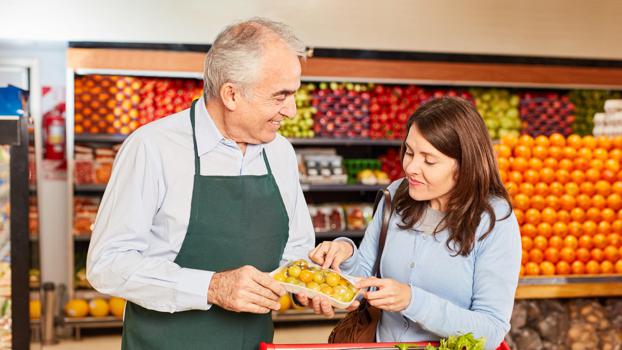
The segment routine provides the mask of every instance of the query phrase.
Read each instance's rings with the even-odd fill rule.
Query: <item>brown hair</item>
[[[490,216],[490,223],[487,230],[479,240],[483,239],[493,230],[496,220],[495,213],[489,201],[495,196],[508,202],[509,211],[503,220],[511,215],[512,209],[508,194],[501,180],[492,143],[483,120],[473,105],[465,99],[452,97],[443,97],[431,101],[421,106],[409,119],[407,124],[408,132],[414,124],[426,140],[439,151],[457,161],[456,185],[449,193],[446,209],[446,215],[436,230],[448,228],[449,236],[446,246],[457,255],[467,256],[473,249],[477,230],[484,212]],[[395,210],[402,218],[402,223],[398,226],[403,229],[411,229],[422,217],[430,201],[416,201],[409,194],[408,182],[404,180],[399,186],[394,197]],[[405,150],[406,138],[402,144],[401,157],[403,161]]]

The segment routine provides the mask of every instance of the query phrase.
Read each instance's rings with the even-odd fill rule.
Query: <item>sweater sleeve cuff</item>
[[[345,271],[351,271],[357,264],[357,254],[356,254],[358,249],[355,243],[350,239],[346,237],[340,237],[333,240],[336,241],[341,241],[349,243],[352,246],[353,252],[352,256],[346,260],[341,263],[340,268]]]
[[[405,309],[401,311],[402,315],[414,322],[421,322],[427,318],[430,308],[431,302],[429,293],[420,288],[415,286],[411,286],[411,299],[409,304]]]
[[[214,272],[187,268],[183,268],[179,270],[179,276],[176,288],[176,302],[178,310],[207,310],[211,308],[211,304],[208,303],[208,290]]]

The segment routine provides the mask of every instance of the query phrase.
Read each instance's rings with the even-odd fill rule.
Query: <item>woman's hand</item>
[[[383,310],[393,312],[399,312],[405,309],[410,304],[411,298],[411,290],[410,286],[388,278],[379,279],[374,277],[358,280],[357,287],[362,288],[377,287],[377,291],[366,291],[363,296],[368,300],[369,304]]]
[[[309,258],[317,264],[321,265],[323,269],[331,268],[339,273],[340,271],[339,267],[341,263],[349,258],[353,255],[353,248],[350,243],[343,241],[325,241],[321,243],[309,253]]]
[[[297,293],[296,296],[297,301],[302,305],[306,307],[310,307],[314,309],[315,314],[322,315],[328,318],[331,318],[335,316],[334,309],[326,297],[316,296],[311,298],[307,297],[304,293]],[[360,304],[358,300],[356,300],[345,310],[350,311],[356,310]]]

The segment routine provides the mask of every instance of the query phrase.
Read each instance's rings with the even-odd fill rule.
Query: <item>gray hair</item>
[[[279,37],[298,57],[305,59],[305,45],[298,39],[289,26],[281,23],[262,18],[252,18],[252,19],[230,25],[219,33],[206,55],[204,69],[204,97],[206,101],[217,96],[222,85],[229,82],[241,85],[244,94],[246,94],[248,86],[255,81],[258,71],[258,67],[263,49],[267,41],[275,36]]]

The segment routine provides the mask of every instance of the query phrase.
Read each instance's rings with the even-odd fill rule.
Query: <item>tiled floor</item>
[[[325,343],[330,332],[334,326],[334,323],[328,322],[314,323],[299,322],[295,323],[282,323],[276,325],[274,343]],[[103,336],[85,336],[81,341],[69,340],[65,340],[56,345],[42,346],[38,343],[32,344],[31,350],[115,350],[120,349],[120,336],[114,335],[107,335]]]

